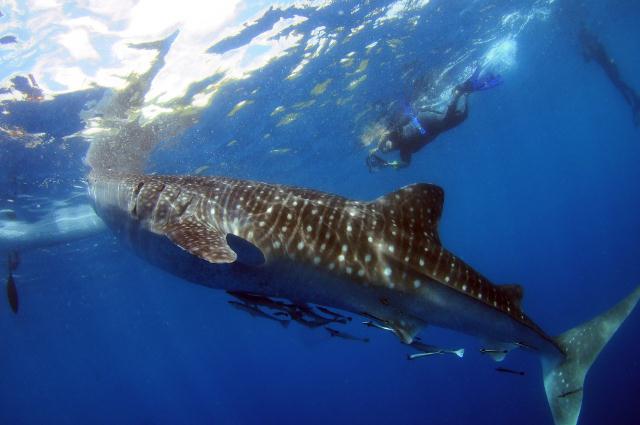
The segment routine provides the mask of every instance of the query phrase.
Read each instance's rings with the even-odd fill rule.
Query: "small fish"
[[[261,306],[269,308],[269,309],[285,311],[287,310],[287,305],[281,302],[273,300],[270,298],[259,295],[252,294],[247,292],[226,291],[231,295],[238,299],[244,303],[254,306]]]
[[[382,330],[391,332],[397,335],[397,331],[396,330],[392,328],[387,326],[381,325],[373,321],[364,321],[366,322],[362,322],[365,326],[370,327],[371,327]]]
[[[18,252],[16,251],[10,251],[8,255],[8,266],[9,272],[11,272],[16,271],[18,267],[20,264],[20,257]]]
[[[514,344],[521,348],[529,349],[530,350],[534,351],[538,351],[538,349],[522,342],[515,341]]]
[[[376,316],[372,314],[366,312],[362,312],[359,314],[378,323],[387,324],[389,323],[389,321],[379,318]]]
[[[420,341],[414,341],[409,345],[424,354],[430,353],[433,354],[451,354],[455,355],[461,359],[464,355],[464,348],[456,349],[445,349],[438,347],[426,344]]]
[[[364,342],[367,343],[369,342],[369,338],[362,338],[351,335],[329,327],[325,327],[325,328],[329,333],[331,337],[339,337],[345,339]]]
[[[480,351],[480,353],[485,354],[508,354],[509,352],[508,350],[492,349],[481,348]]]
[[[19,306],[18,295],[16,286],[15,281],[10,270],[8,277],[6,285],[7,289],[7,297],[11,308],[14,313],[17,314]]]
[[[0,37],[0,45],[10,44],[13,43],[17,43],[17,39],[15,36],[11,35],[7,35],[7,36]]]
[[[346,321],[351,321],[352,319],[351,317],[345,316],[338,313],[332,311],[324,307],[318,305],[317,309],[323,313],[332,316],[337,319],[342,319]]]
[[[497,367],[499,368],[494,369],[499,372],[513,374],[522,376],[526,375],[524,371],[519,371],[502,367]]]
[[[294,320],[303,325],[311,328],[315,328],[336,322],[336,320],[322,316],[314,312],[312,308],[305,304],[287,304],[287,311],[292,318]]]
[[[192,173],[195,175],[202,175],[209,167],[209,165],[204,165],[199,167]]]
[[[228,303],[237,309],[245,312],[249,314],[254,317],[263,318],[277,322],[281,324],[285,328],[289,325],[290,321],[286,320],[279,319],[268,314],[256,307],[251,305],[242,303],[235,301],[228,301]]]
[[[413,360],[424,357],[434,355],[444,354],[441,352],[420,352],[422,353],[409,354],[407,355],[407,359],[409,360]]]
[[[582,391],[582,388],[579,388],[574,390],[566,392],[558,396],[558,398],[564,398],[578,393]]]

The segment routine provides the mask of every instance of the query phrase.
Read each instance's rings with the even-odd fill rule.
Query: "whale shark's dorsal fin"
[[[521,302],[524,292],[522,286],[515,284],[510,284],[508,285],[503,285],[499,286],[499,290],[505,295],[506,295],[512,304],[520,309]]]
[[[385,217],[394,217],[401,228],[413,230],[413,234],[422,235],[432,239],[439,244],[438,225],[443,206],[444,198],[444,193],[443,189],[435,185],[423,183],[418,183],[407,186],[394,192],[389,193],[376,199],[372,204],[376,206],[382,207]]]
[[[237,255],[228,244],[226,238],[226,234],[220,229],[210,225],[200,220],[194,216],[187,216],[167,224],[163,230],[168,238],[174,243],[183,249],[194,255],[211,263],[232,263],[237,259]]]

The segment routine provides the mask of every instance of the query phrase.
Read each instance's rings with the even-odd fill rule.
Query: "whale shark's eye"
[[[253,244],[245,239],[230,233],[226,235],[226,241],[229,246],[237,255],[237,261],[243,264],[251,266],[260,266],[264,264],[266,260],[261,250]]]

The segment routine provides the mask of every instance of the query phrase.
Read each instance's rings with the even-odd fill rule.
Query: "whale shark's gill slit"
[[[139,216],[138,215],[138,197],[144,185],[144,181],[140,181],[137,185],[132,193],[131,198],[131,202],[132,206],[130,210],[131,214],[135,217]]]
[[[262,266],[266,261],[264,254],[259,248],[247,240],[231,233],[226,235],[226,242],[237,255],[237,261],[243,264],[251,266]]]
[[[139,194],[145,183],[143,182],[145,181],[140,181],[135,188],[133,193],[133,197],[137,197]]]

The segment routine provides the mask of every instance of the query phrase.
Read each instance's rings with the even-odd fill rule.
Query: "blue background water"
[[[527,371],[524,377],[496,373],[494,363],[474,351],[482,343],[439,329],[426,328],[422,338],[442,346],[467,346],[465,360],[445,356],[407,363],[406,349],[389,335],[353,325],[349,332],[372,337],[369,344],[331,339],[326,332],[256,320],[227,307],[225,294],[186,283],[149,266],[106,234],[86,240],[24,253],[17,278],[22,310],[14,316],[5,303],[0,303],[0,423],[119,423],[142,424],[197,423],[326,423],[551,424],[536,358],[525,353],[512,352],[504,366]],[[369,174],[348,119],[332,108],[317,109],[293,130],[280,132],[271,126],[259,109],[247,109],[253,126],[241,128],[231,120],[219,122],[215,104],[185,136],[179,152],[159,153],[154,166],[161,171],[187,172],[202,164],[196,159],[210,154],[225,163],[211,172],[312,187],[366,200],[416,181],[434,182],[446,189],[446,200],[440,230],[444,245],[497,283],[519,283],[525,287],[525,311],[552,334],[559,333],[611,306],[635,287],[640,276],[640,134],[631,121],[628,107],[597,66],[583,61],[574,34],[575,24],[558,11],[549,20],[532,24],[518,36],[518,60],[501,88],[471,95],[469,120],[417,154],[410,169]],[[639,312],[633,314],[603,352],[586,379],[581,424],[635,424],[640,381]],[[19,175],[18,190],[4,175],[3,202],[17,191],[52,198],[63,194],[84,175],[81,143],[61,152],[58,138],[51,144],[32,151],[6,140],[0,143],[2,167]],[[613,2],[607,10],[602,5],[591,9],[599,33],[630,85],[640,90],[639,9],[624,2]],[[88,93],[58,98],[49,109],[46,104],[15,104],[4,122],[61,137],[82,127],[76,115]],[[268,148],[295,146],[291,154],[268,156],[258,143],[225,150],[218,145],[204,145],[203,140],[259,137],[265,128],[274,132]],[[360,96],[371,99],[399,95],[388,76],[370,77]],[[276,65],[251,81],[283,98],[294,94],[279,91]],[[430,42],[413,35],[418,58]],[[35,184],[50,175],[59,183],[46,188]],[[263,108],[268,114],[281,100]],[[370,72],[393,72],[371,66]]]

